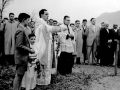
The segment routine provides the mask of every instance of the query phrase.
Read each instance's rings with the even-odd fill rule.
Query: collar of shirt
[[[86,25],[82,25],[84,30],[85,29],[86,29],[87,26]]]
[[[110,30],[106,29],[108,33],[110,32],[108,31]]]
[[[24,28],[24,30],[27,28],[20,23],[19,25],[23,28]]]
[[[95,30],[95,25],[93,25],[92,26]]]
[[[117,29],[113,29],[115,30],[116,33],[117,31]]]

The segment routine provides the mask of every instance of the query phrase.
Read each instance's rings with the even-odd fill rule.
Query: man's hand
[[[35,53],[35,50],[32,49],[30,50],[32,54]]]
[[[119,42],[116,38],[114,41],[118,43],[119,43]]]
[[[109,41],[108,39],[108,43],[111,43],[112,42],[111,38]]]

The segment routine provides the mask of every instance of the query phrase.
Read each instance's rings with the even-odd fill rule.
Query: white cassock
[[[38,74],[37,83],[39,85],[46,85],[50,84],[51,78],[51,66],[52,62],[51,57],[51,51],[52,37],[51,33],[53,30],[53,26],[50,26],[41,18],[39,19],[38,20],[37,26],[35,32],[36,37],[36,41],[35,45],[36,49],[37,57],[42,65],[43,65],[42,72],[40,72],[39,76]]]

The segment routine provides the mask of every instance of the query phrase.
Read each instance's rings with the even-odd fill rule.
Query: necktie
[[[83,27],[84,33],[86,30],[85,26],[84,25]]]
[[[70,34],[69,26],[67,24],[68,32]]]

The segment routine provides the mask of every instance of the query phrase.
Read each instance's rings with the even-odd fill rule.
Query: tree
[[[31,18],[32,21],[36,21],[36,17],[37,13],[34,9],[30,14]]]
[[[10,4],[11,1],[14,1],[12,0],[2,0],[2,5],[1,3],[2,7],[0,11],[2,17],[4,12],[4,11],[6,7]]]

